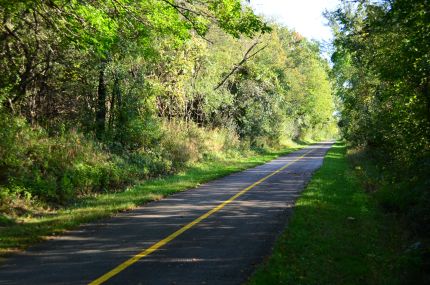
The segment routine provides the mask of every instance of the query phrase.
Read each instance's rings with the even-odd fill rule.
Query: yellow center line
[[[219,211],[226,206],[256,186],[260,184],[269,178],[280,172],[299,160],[311,152],[316,149],[311,149],[305,153],[301,156],[290,162],[273,172],[249,186],[236,194],[227,200],[218,205],[214,208],[189,223],[165,238],[161,240],[154,244],[150,247],[137,254],[119,265],[113,269],[90,283],[88,285],[98,285],[103,283],[135,263],[144,257],[149,255],[155,251],[162,247],[183,233],[210,216],[215,213]]]

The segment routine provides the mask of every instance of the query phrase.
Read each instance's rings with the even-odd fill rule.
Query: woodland
[[[325,13],[334,34],[330,60],[323,56],[321,43],[305,38],[293,30],[255,15],[246,0],[15,0],[0,0],[0,224],[29,213],[34,206],[57,208],[66,207],[79,198],[120,191],[138,182],[177,173],[201,161],[218,160],[279,148],[292,142],[309,142],[327,139],[343,139],[348,145],[351,156],[367,162],[365,168],[356,167],[367,192],[388,212],[401,217],[412,235],[418,237],[419,258],[430,265],[428,245],[430,227],[430,6],[428,0],[341,1],[338,9]]]
[[[398,267],[394,266],[396,272],[404,275],[402,284],[427,284],[430,279],[430,146],[430,2],[423,0],[395,0],[391,1],[369,1],[345,2],[341,8],[326,15],[330,22],[335,35],[332,58],[333,67],[331,72],[334,83],[336,96],[341,103],[339,107],[340,115],[339,126],[343,137],[349,145],[351,161],[356,162],[356,169],[370,198],[376,202],[384,211],[385,215],[392,215],[402,229],[400,234],[405,241],[396,259]]]
[[[339,124],[343,137],[351,147],[367,151],[367,157],[375,167],[371,174],[366,178],[368,192],[374,193],[381,205],[389,211],[401,214],[417,234],[428,237],[430,233],[430,91],[430,4],[423,0],[373,1],[345,5],[341,8],[327,15],[335,33],[332,76],[336,86],[335,91],[342,104],[340,108],[341,116]]]
[[[214,159],[280,145],[283,141],[318,139],[331,136],[337,132],[336,119],[332,116],[335,109],[329,74],[329,65],[320,55],[319,45],[284,27],[269,23],[254,14],[250,7],[238,0],[183,1],[155,0],[69,1],[39,0],[35,1],[1,1],[0,58],[2,73],[0,80],[0,172],[1,202],[4,211],[14,212],[11,203],[17,199],[37,200],[54,205],[63,205],[75,198],[120,188],[129,183],[176,172],[188,165],[204,159]]]

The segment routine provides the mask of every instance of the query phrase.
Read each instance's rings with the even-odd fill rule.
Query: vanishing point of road
[[[0,284],[44,284],[167,284],[242,284],[270,252],[277,237],[285,227],[294,207],[294,203],[311,178],[313,172],[321,166],[324,157],[332,142],[316,144],[281,157],[266,164],[207,183],[197,188],[172,195],[162,200],[149,203],[132,211],[118,214],[114,217],[82,226],[59,237],[32,247],[23,253],[12,256],[0,267]]]

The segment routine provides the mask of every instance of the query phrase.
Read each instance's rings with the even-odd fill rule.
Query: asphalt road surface
[[[333,143],[327,142],[313,145],[277,159],[263,165],[213,181],[196,188],[170,196],[160,201],[152,202],[135,210],[117,215],[111,218],[85,225],[60,237],[44,242],[10,258],[0,268],[0,284],[27,284],[31,285],[44,284],[181,284],[242,284],[270,252],[277,237],[286,225],[295,201],[311,178],[313,172],[321,166],[324,156]]]

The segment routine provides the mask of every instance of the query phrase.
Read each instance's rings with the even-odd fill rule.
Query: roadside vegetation
[[[312,180],[297,202],[295,210],[286,230],[279,238],[275,246],[271,257],[256,272],[248,284],[393,284],[428,284],[428,274],[421,258],[419,246],[411,238],[404,223],[395,216],[386,212],[379,206],[376,197],[366,192],[361,175],[351,165],[345,144],[337,143],[328,153],[321,168],[315,173]],[[367,162],[354,156],[354,163]]]
[[[254,165],[253,160],[262,162],[270,150],[283,149],[293,141],[309,141],[335,136],[337,132],[332,88],[329,77],[329,64],[320,55],[319,45],[286,28],[257,17],[244,1],[236,0],[187,1],[155,0],[76,1],[0,1],[0,73],[0,233],[2,249],[21,248],[44,235],[62,230],[94,218],[132,207],[176,190],[156,189],[148,190],[144,186],[171,178],[183,189],[234,170]],[[197,170],[210,166],[214,172]],[[194,178],[189,185],[185,178],[190,175]]]
[[[50,236],[59,234],[68,229],[72,229],[78,225],[115,214],[122,211],[129,210],[148,202],[161,199],[166,196],[177,192],[196,187],[205,182],[270,161],[278,156],[299,149],[301,145],[292,144],[289,148],[285,146],[279,149],[266,150],[258,152],[254,151],[248,151],[221,158],[212,158],[192,165],[176,174],[148,180],[127,188],[121,189],[117,192],[111,191],[89,195],[71,201],[64,207],[49,208],[44,204],[38,204],[38,200],[23,201],[22,198],[9,201],[14,204],[14,209],[21,207],[25,214],[15,214],[14,219],[3,220],[0,230],[0,257],[24,248]]]
[[[341,136],[345,139],[348,150],[349,167],[345,155],[345,146],[338,146],[332,150],[297,204],[297,208],[287,230],[276,245],[273,255],[265,266],[260,268],[250,284],[430,284],[430,56],[429,52],[430,32],[430,13],[428,0],[396,0],[391,1],[343,1],[337,10],[327,13],[334,35],[331,73],[335,86]]]
[[[416,266],[417,270],[424,267],[428,273],[430,266],[430,56],[429,50],[430,34],[430,13],[428,1],[418,0],[387,1],[354,3],[346,3],[336,11],[328,15],[335,33],[333,61],[334,65],[332,71],[336,86],[335,90],[340,100],[341,119],[339,123],[342,135],[354,151],[355,162],[360,170],[360,177],[365,183],[366,191],[370,193],[384,210],[404,221],[411,243],[415,245],[421,264]]]

